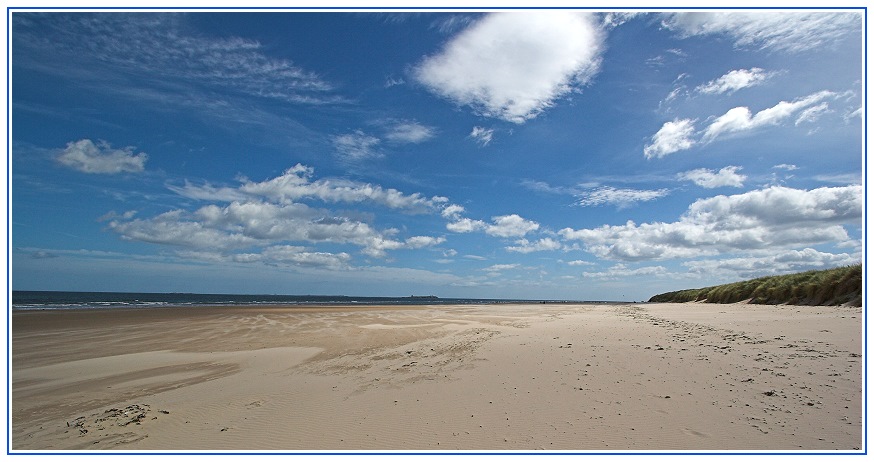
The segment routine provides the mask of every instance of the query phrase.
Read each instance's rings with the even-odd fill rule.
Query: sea
[[[351,306],[368,305],[446,305],[536,303],[614,303],[567,300],[482,299],[462,298],[439,298],[434,295],[397,297],[381,297],[330,295],[264,295],[173,293],[86,292],[42,291],[19,291],[13,290],[11,294],[11,309],[16,310],[110,309],[118,308],[194,307],[201,306],[308,306],[331,305]]]

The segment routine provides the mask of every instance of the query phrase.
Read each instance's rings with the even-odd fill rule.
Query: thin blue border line
[[[864,61],[865,93],[867,97],[868,59],[868,36],[867,7],[700,7],[696,8],[682,7],[664,7],[658,8],[636,7],[453,7],[229,7],[220,8],[200,7],[75,7],[71,8],[45,7],[16,7],[8,6],[7,11],[7,214],[7,250],[6,265],[7,309],[11,304],[11,259],[9,250],[11,246],[11,170],[10,166],[11,152],[10,138],[11,126],[11,15],[14,10],[154,10],[229,10],[351,10],[506,10],[563,9],[592,10],[596,9],[661,11],[670,10],[863,10],[864,28]],[[829,455],[864,456],[868,454],[868,433],[863,431],[863,452],[561,452],[557,453],[549,452],[300,452],[217,452],[213,453],[181,452],[23,452],[12,453],[11,445],[11,311],[7,312],[7,455],[216,455],[425,455],[614,455],[619,456],[638,455]],[[863,266],[863,282],[866,296],[863,300],[864,351],[867,352],[868,337],[867,318],[867,270]],[[867,429],[868,417],[868,395],[867,384],[868,356],[863,364],[864,423],[863,428]],[[864,203],[867,216],[867,168],[868,138],[867,127],[863,127],[864,137],[863,173],[865,186]],[[866,221],[864,225],[865,265],[868,257],[867,244],[868,230]],[[864,115],[867,122],[868,107],[866,98],[864,104]]]
[[[269,7],[265,6],[243,7],[156,7],[152,6],[134,7],[130,6],[122,7],[47,7],[43,6],[31,7],[22,6],[18,7],[8,6],[7,10],[62,10],[66,11],[83,10],[163,10],[192,10],[232,11],[241,10],[273,10],[277,11],[312,10],[342,10],[346,11],[355,10],[423,10],[466,11],[481,10],[485,11],[500,10],[530,10],[534,9],[545,10],[645,10],[654,12],[680,10],[843,10],[867,10],[867,7],[838,6],[834,7],[810,7],[788,6],[784,7],[770,6],[744,7],[718,6],[694,7],[642,7],[638,6],[630,7],[608,6],[550,6],[536,7],[514,6],[477,7],[469,6],[458,6],[454,7],[440,6],[429,7],[423,6],[400,7],[356,6],[333,6]]]
[[[867,308],[868,288],[867,268],[868,262],[868,197],[868,129],[867,125],[868,119],[868,12],[866,7],[865,12],[865,44],[862,48],[865,53],[865,69],[863,73],[865,77],[865,107],[863,120],[867,123],[862,126],[864,135],[863,140],[865,152],[862,163],[863,174],[865,179],[865,196],[863,200],[865,205],[865,223],[861,226],[865,227],[865,263],[862,267],[862,283],[865,288],[865,296],[862,301],[862,316],[865,332],[863,338],[865,361],[862,362],[862,385],[865,397],[863,412],[863,442],[866,454],[868,450],[868,413],[864,412],[868,406],[868,312]]]
[[[6,267],[7,271],[6,282],[7,291],[6,295],[7,299],[7,361],[6,365],[7,379],[7,408],[6,423],[8,427],[7,438],[7,455],[11,452],[11,359],[11,251],[11,133],[11,16],[12,12],[10,8],[7,14],[7,106],[6,110],[7,116],[7,155],[6,159],[7,173],[7,183],[6,187],[7,195],[7,208],[6,221],[7,244]]]

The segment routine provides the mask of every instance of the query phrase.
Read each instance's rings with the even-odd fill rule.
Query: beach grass
[[[722,285],[664,293],[652,297],[648,302],[680,302],[735,303],[745,301],[756,304],[832,305],[841,305],[862,306],[862,264],[824,270],[810,271],[786,275],[764,277]]]

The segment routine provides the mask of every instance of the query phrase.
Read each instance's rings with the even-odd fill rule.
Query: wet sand
[[[404,450],[743,451],[748,450],[852,452],[863,450],[863,319],[862,308],[691,304],[619,305],[519,305],[291,308],[277,307],[236,307],[69,311],[18,311],[12,313],[12,450],[225,450]]]

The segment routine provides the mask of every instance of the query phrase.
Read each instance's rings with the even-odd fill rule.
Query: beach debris
[[[79,430],[81,436],[88,433],[88,429],[85,426],[86,418],[83,416],[81,416],[71,422],[66,422],[67,427],[71,427],[76,428]]]
[[[139,425],[145,420],[156,420],[158,416],[153,416],[149,419],[150,406],[146,404],[132,404],[122,408],[110,408],[100,413],[95,413],[88,416],[81,416],[71,421],[66,422],[66,427],[78,429],[80,437],[87,435],[94,435],[96,431],[96,437],[100,438],[104,431],[107,431],[109,426],[125,427],[132,424]],[[169,415],[169,411],[161,410],[160,413]]]

